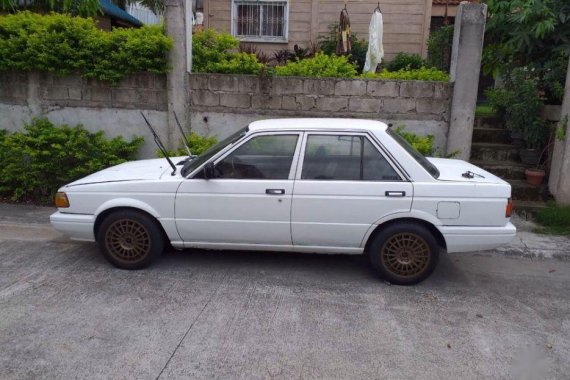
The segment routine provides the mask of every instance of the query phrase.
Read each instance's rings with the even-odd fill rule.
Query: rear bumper
[[[447,246],[447,252],[451,253],[458,252],[465,252],[489,250],[509,244],[513,240],[516,235],[516,228],[512,223],[508,222],[505,226],[499,227],[468,227],[464,226],[458,227],[441,227],[439,228],[445,239]]]
[[[88,241],[93,242],[95,241],[94,230],[95,215],[71,214],[62,213],[58,211],[50,216],[50,222],[54,229],[66,235],[73,240]]]

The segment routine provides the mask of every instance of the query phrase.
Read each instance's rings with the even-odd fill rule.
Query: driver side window
[[[216,178],[241,179],[288,179],[298,139],[298,134],[287,135],[283,134],[278,135],[264,135],[252,138],[232,152],[215,166]]]

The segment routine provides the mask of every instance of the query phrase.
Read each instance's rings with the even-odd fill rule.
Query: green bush
[[[540,95],[538,79],[534,70],[525,67],[516,69],[504,78],[504,87],[500,88],[487,90],[486,94],[490,104],[504,121],[507,128],[512,131],[522,131],[525,147],[539,149],[546,142],[548,131],[544,121],[540,116],[540,112],[544,102]]]
[[[388,71],[394,72],[402,70],[416,70],[427,66],[427,62],[418,54],[410,54],[401,52],[396,55],[396,57],[385,66]]]
[[[284,66],[279,66],[275,67],[276,74],[280,76],[299,76],[323,78],[324,77],[336,77],[351,78],[356,75],[356,67],[350,62],[346,56],[341,56],[327,55],[319,51],[314,57],[294,62],[290,62]]]
[[[192,131],[187,137],[188,137],[187,143],[192,155],[200,155],[214,145],[218,143],[217,137],[213,136],[203,136],[198,134]],[[168,156],[186,156],[188,153],[185,147],[181,146],[184,144],[180,143],[181,147],[174,151],[168,151]],[[160,157],[164,157],[161,151],[157,151],[157,155]]]
[[[421,136],[412,132],[406,131],[403,126],[400,126],[394,130],[398,134],[402,137],[420,153],[425,156],[433,156],[435,152],[434,143],[435,139],[434,135]]]
[[[243,52],[232,52],[239,47],[239,40],[228,33],[221,33],[211,29],[195,32],[192,41],[193,57],[192,68],[194,72],[215,73],[252,74],[258,74],[260,70],[264,65],[259,62],[255,54]]]
[[[208,65],[208,72],[217,73],[240,74],[258,74],[260,70],[264,65],[259,62],[255,54],[243,53],[235,53],[230,56],[229,59],[218,62],[213,62]]]
[[[97,29],[94,19],[77,17],[61,14],[53,14],[45,15],[28,12],[20,12],[16,14],[0,16],[0,71],[12,70],[19,71],[37,71],[52,72],[59,75],[67,75],[71,73],[78,73],[83,76],[107,81],[116,82],[129,74],[146,71],[164,73],[168,71],[167,54],[172,46],[172,41],[165,35],[162,27],[154,26],[146,26],[141,28],[115,29],[110,33]]]
[[[431,33],[428,39],[428,52],[427,63],[431,66],[443,71],[449,72],[450,66],[452,44],[453,40],[454,28],[452,25],[444,26],[437,30]]]
[[[361,73],[365,63],[368,46],[368,42],[363,39],[359,39],[355,33],[351,33],[350,39],[351,45],[351,50],[348,59],[356,68],[358,73]],[[335,55],[336,53],[338,38],[337,34],[338,24],[331,24],[329,27],[329,33],[320,37],[317,45],[318,49],[327,55]]]
[[[2,147],[0,151],[0,195],[9,197],[13,200],[28,200],[38,202],[50,202],[54,194],[60,186],[89,174],[110,166],[134,159],[137,152],[144,140],[142,137],[136,137],[129,143],[121,137],[106,139],[103,132],[92,133],[87,131],[80,125],[72,127],[66,125],[56,126],[46,119],[34,119],[31,123],[26,125],[23,132],[8,133],[4,130],[0,135],[0,140]]]
[[[362,75],[363,78],[377,79],[381,79],[388,80],[386,79],[397,80],[409,80],[432,81],[449,82],[449,75],[443,71],[433,68],[422,67],[422,68],[414,70],[403,70],[392,72],[385,69],[380,73],[367,73]]]

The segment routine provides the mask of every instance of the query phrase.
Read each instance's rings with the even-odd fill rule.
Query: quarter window
[[[298,138],[298,135],[263,135],[251,139],[239,147],[217,164],[215,168],[216,178],[247,179],[288,179]]]
[[[402,180],[384,157],[371,143],[365,136],[338,135],[309,135],[306,145],[301,178],[309,180],[355,180],[378,181],[387,181]]]
[[[288,1],[264,0],[233,0],[233,34],[242,39],[247,41],[270,40],[280,40],[285,41],[287,38],[287,23]]]

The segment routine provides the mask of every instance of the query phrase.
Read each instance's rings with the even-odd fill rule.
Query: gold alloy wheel
[[[400,233],[392,236],[384,243],[381,249],[380,259],[385,268],[395,275],[407,278],[416,276],[424,272],[429,266],[431,259],[430,248],[426,241],[419,235],[412,233]]]
[[[145,227],[140,223],[131,219],[119,219],[111,224],[108,228],[105,237],[105,245],[108,252],[118,260],[126,262],[132,262],[137,261],[145,257],[150,252],[151,244],[149,233]]]

